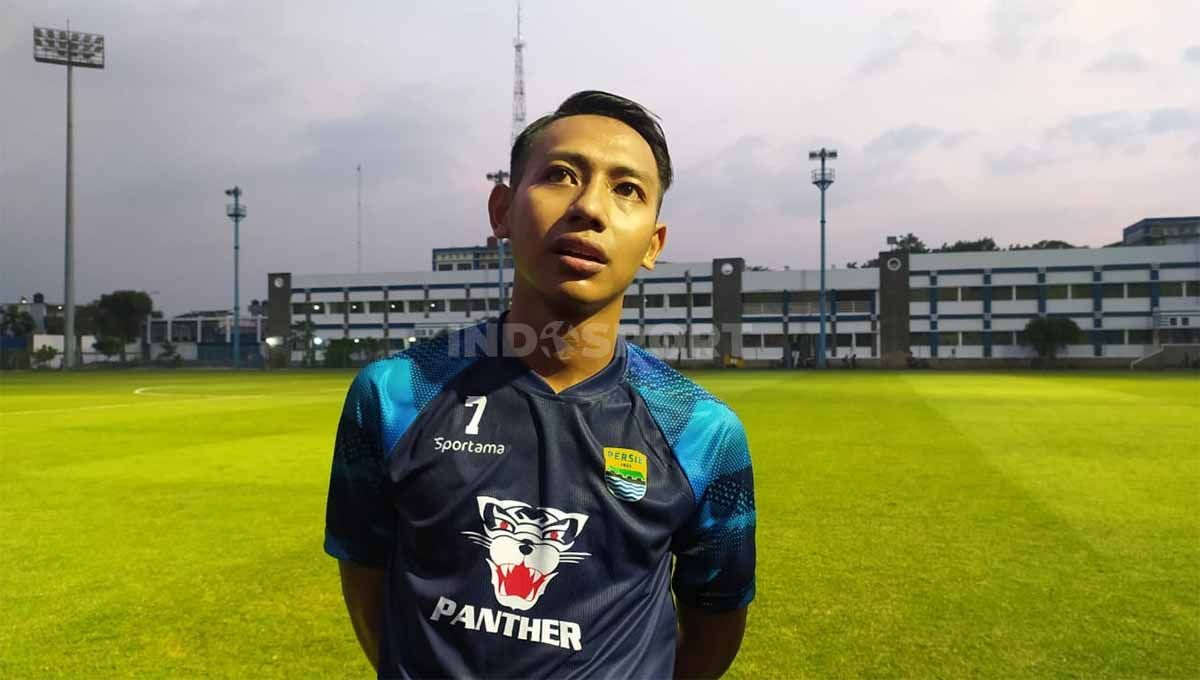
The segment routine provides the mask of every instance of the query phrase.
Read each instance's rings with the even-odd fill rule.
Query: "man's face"
[[[622,295],[641,266],[652,268],[665,240],[666,226],[657,222],[657,207],[661,193],[656,162],[648,144],[635,130],[615,119],[593,115],[577,115],[556,120],[535,137],[519,182],[504,201],[504,190],[498,186],[490,206],[495,234],[510,239],[518,279],[539,292],[548,303],[595,311]]]

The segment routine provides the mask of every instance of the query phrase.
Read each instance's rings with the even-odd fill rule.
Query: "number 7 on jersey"
[[[465,429],[465,434],[470,435],[479,435],[479,424],[487,404],[487,396],[468,396],[464,403],[465,407],[470,407],[475,406],[476,408],[470,420]]]

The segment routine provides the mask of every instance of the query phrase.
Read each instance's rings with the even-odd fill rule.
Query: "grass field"
[[[746,640],[731,677],[1200,678],[1200,380],[1192,376],[1079,373],[839,373],[696,373],[696,378],[737,410],[748,429],[755,468],[759,517],[759,585]],[[369,677],[341,603],[335,563],[320,551],[332,437],[349,373],[134,372],[79,374],[0,375],[0,677]]]

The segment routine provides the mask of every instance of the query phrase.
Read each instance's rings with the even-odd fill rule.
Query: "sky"
[[[837,148],[836,183],[828,190],[827,262],[840,268],[885,250],[886,235],[913,232],[930,245],[989,236],[1002,246],[1051,238],[1097,247],[1120,240],[1121,228],[1147,216],[1200,215],[1200,5],[1194,0],[995,0],[958,2],[593,2],[525,0],[523,18],[528,119],[548,113],[575,90],[604,89],[635,99],[662,117],[677,180],[666,196],[661,217],[669,226],[665,260],[692,262],[733,255],[770,268],[819,266],[819,192],[810,182],[809,149]],[[167,314],[230,307],[233,295],[233,227],[224,215],[225,189],[239,184],[249,213],[240,230],[241,303],[266,296],[267,272],[332,273],[356,270],[356,170],[363,166],[363,272],[428,270],[432,247],[482,244],[490,232],[485,213],[489,171],[506,167],[511,130],[514,0],[401,2],[16,2],[0,11],[0,302],[43,292],[51,302],[63,298],[66,69],[32,60],[32,25],[104,33],[109,48],[105,70],[75,70],[76,300],[82,304],[116,288],[146,290]]]

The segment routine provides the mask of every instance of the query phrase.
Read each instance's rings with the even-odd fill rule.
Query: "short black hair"
[[[659,206],[673,179],[673,171],[665,136],[657,116],[638,103],[618,95],[596,90],[584,90],[571,95],[552,113],[538,118],[530,124],[518,135],[513,144],[510,157],[510,174],[513,187],[519,184],[529,152],[537,135],[556,120],[574,115],[595,115],[608,117],[623,122],[637,132],[648,144],[656,161],[658,178],[660,182]]]

